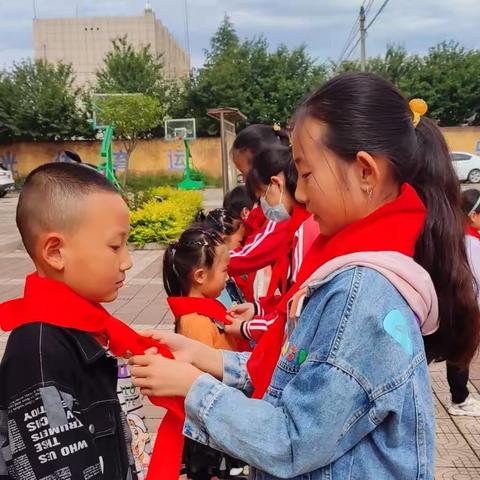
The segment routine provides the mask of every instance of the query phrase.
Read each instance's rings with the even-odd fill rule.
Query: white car
[[[460,181],[467,181],[471,183],[480,183],[480,156],[466,152],[452,152],[451,155],[453,163],[454,168]]]
[[[13,176],[10,170],[9,170],[0,162],[0,198],[4,197],[8,191],[13,191],[15,187]]]

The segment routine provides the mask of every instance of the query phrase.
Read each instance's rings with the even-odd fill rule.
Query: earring
[[[363,189],[362,190],[368,197],[369,202],[372,199],[373,195],[373,188],[371,187],[367,187],[369,188]]]

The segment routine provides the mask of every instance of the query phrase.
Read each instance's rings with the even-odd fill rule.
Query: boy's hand
[[[243,303],[245,304],[234,305],[231,309],[227,311],[227,316],[225,317],[233,323],[234,323],[252,320],[255,314],[255,306],[251,303]]]
[[[198,377],[203,373],[193,365],[175,360],[166,359],[160,355],[144,355],[142,356],[134,356],[128,361],[131,366],[130,372],[133,378],[133,384],[138,387],[143,395],[158,397],[169,396],[187,396],[191,387]]]

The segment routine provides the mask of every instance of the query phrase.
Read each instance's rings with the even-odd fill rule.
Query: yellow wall
[[[72,150],[80,154],[84,161],[97,164],[100,147],[100,142],[76,141],[78,142],[23,142],[11,144],[0,145],[0,160],[9,166],[16,176],[25,176],[34,168],[41,164],[54,161],[65,161],[63,150]],[[130,159],[130,171],[139,174],[159,173],[163,174],[182,173],[184,166],[184,156],[183,145],[180,141],[171,142],[155,139],[156,140],[141,141]],[[201,138],[191,142],[191,150],[194,166],[204,172],[213,176],[221,176],[221,151],[219,138]],[[451,150],[463,151],[480,154],[480,127],[450,127],[442,129],[446,138]],[[120,142],[114,142],[113,151],[117,170],[121,172],[124,167],[124,148]]]
[[[464,151],[470,153],[480,154],[480,127],[448,127],[442,129],[451,150],[454,151]]]
[[[100,142],[75,141],[77,142],[24,142],[0,145],[0,160],[9,166],[16,176],[26,176],[31,170],[44,163],[55,161],[66,161],[64,150],[72,150],[79,154],[84,162],[97,164],[100,147]],[[183,173],[184,164],[184,152],[183,143],[179,141],[169,142],[162,140],[156,140],[141,141],[131,156],[129,171],[140,174],[158,173],[165,174]],[[202,138],[191,142],[190,146],[194,166],[204,172],[213,176],[221,176],[221,157],[220,140],[216,138]],[[125,150],[121,142],[114,142],[113,149],[114,160],[117,170],[121,172],[125,167]]]

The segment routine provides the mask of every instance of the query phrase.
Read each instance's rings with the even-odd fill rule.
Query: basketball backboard
[[[194,118],[186,118],[184,119],[167,119],[165,122],[165,140],[169,141],[180,140],[178,139],[187,140],[196,140],[196,122]]]

